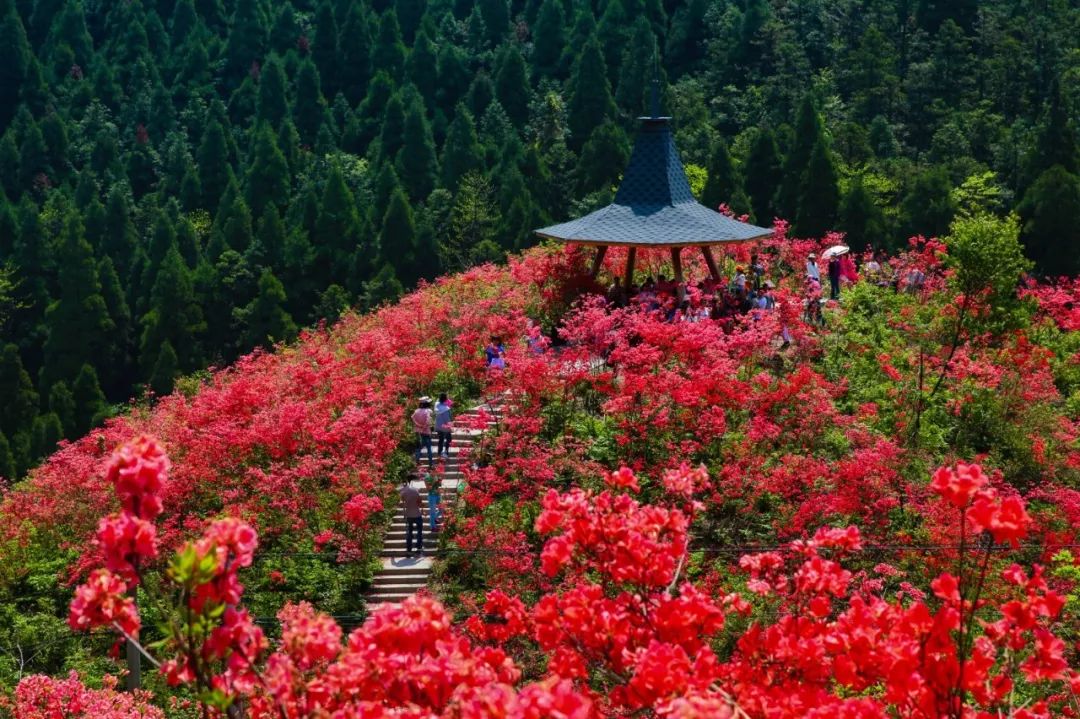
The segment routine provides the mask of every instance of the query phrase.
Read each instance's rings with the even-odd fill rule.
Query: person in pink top
[[[418,438],[418,448],[414,456],[419,462],[422,451],[426,448],[429,468],[433,467],[432,427],[433,423],[433,415],[431,407],[431,397],[424,396],[419,399],[419,406],[413,413],[411,417],[412,424]]]
[[[859,279],[855,264],[850,255],[851,254],[844,254],[840,261],[841,265],[840,269],[842,278],[846,279],[850,283],[855,284]]]

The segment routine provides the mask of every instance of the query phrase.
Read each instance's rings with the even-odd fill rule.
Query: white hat
[[[424,395],[419,398],[419,402],[423,404],[424,403],[430,403],[432,402],[432,398],[428,396]]]

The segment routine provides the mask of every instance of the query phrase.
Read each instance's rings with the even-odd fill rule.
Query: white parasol
[[[844,255],[850,251],[849,247],[845,245],[836,245],[829,248],[822,253],[822,259],[830,259],[833,257]]]

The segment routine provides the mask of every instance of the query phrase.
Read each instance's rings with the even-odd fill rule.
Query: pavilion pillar
[[[685,298],[685,290],[683,287],[683,273],[681,259],[681,247],[671,247],[671,255],[674,272],[674,280],[676,284],[677,297],[680,302]]]
[[[602,263],[607,251],[607,245],[599,245],[591,268],[590,274],[591,278],[595,280],[597,278],[602,266]]]
[[[633,276],[635,268],[636,254],[636,247],[630,246],[628,248],[626,264],[624,284],[623,289],[629,299],[630,289],[633,283]]]
[[[704,259],[711,276],[715,282],[719,283],[721,279],[714,257],[709,246],[702,246],[701,248]]]

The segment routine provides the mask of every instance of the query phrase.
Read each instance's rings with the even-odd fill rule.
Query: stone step
[[[406,537],[399,539],[385,539],[383,545],[384,550],[400,549],[406,547],[407,541]],[[433,549],[437,547],[437,537],[431,537],[425,532],[424,539],[424,545],[425,549]]]
[[[405,583],[426,582],[430,574],[430,568],[421,568],[406,566],[390,569],[380,569],[373,579],[373,583]]]
[[[384,548],[379,554],[380,557],[385,558],[396,558],[401,559],[408,558],[408,553],[404,546],[397,548]],[[427,547],[426,545],[422,558],[431,558],[435,552],[434,546]]]
[[[378,574],[404,574],[413,573],[430,572],[432,565],[432,560],[429,556],[424,558],[409,559],[395,558],[385,558],[381,560],[382,568]]]
[[[367,598],[367,603],[369,606],[373,606],[381,604],[398,603],[403,601],[414,595],[415,591],[407,593],[382,595],[374,595]]]
[[[382,595],[404,593],[413,593],[426,585],[426,580],[415,583],[399,583],[378,585],[371,590],[371,595]]]

